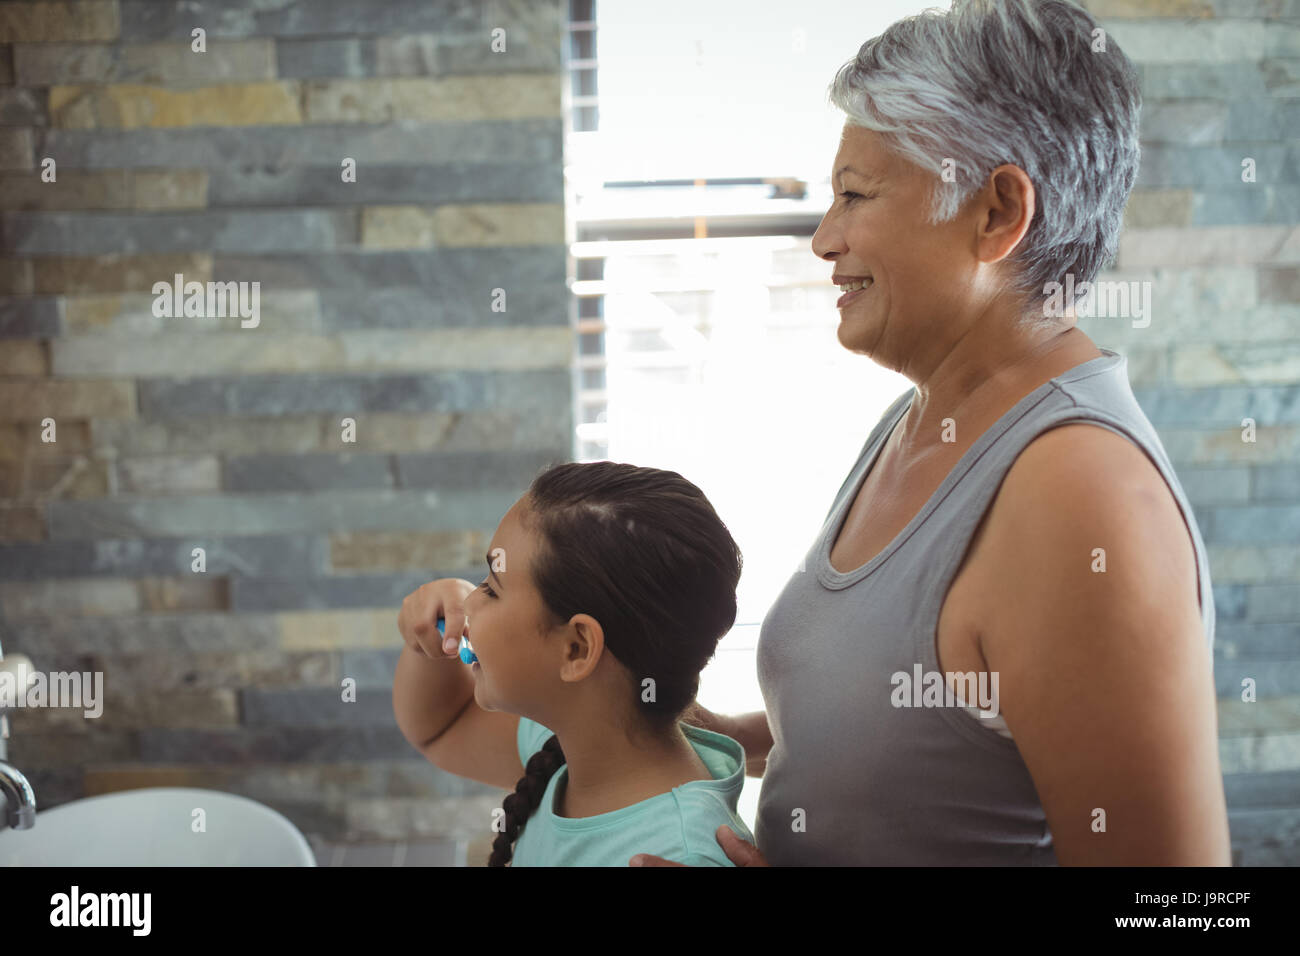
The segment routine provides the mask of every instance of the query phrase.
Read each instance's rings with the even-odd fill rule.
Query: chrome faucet
[[[19,829],[29,829],[35,826],[36,803],[33,789],[24,774],[6,762],[9,728],[7,715],[0,707],[0,809],[4,810],[0,818],[0,831],[6,828]],[[0,646],[0,671],[7,671],[12,674],[25,676],[30,669],[31,661],[23,655],[15,655],[8,666],[4,665],[3,650]]]

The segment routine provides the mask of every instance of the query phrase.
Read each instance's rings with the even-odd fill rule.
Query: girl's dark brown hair
[[[737,612],[736,589],[742,570],[742,556],[729,531],[699,488],[675,472],[608,461],[556,464],[536,477],[528,490],[520,521],[534,533],[535,546],[530,578],[557,626],[580,614],[589,614],[601,624],[606,649],[625,667],[643,726],[651,735],[668,735],[697,697],[700,672],[714,655],[718,642],[733,626]],[[554,733],[530,759],[515,791],[504,799],[505,829],[495,839],[488,866],[508,865],[518,833],[539,805],[551,777],[566,760]],[[653,694],[642,692],[645,678],[653,679]]]

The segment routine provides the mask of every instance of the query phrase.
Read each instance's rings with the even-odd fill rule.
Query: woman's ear
[[[1023,170],[1012,164],[1004,164],[991,171],[989,182],[980,194],[979,233],[977,239],[980,259],[985,262],[997,262],[1009,255],[1020,243],[1032,223],[1036,204],[1036,192],[1031,180]]]

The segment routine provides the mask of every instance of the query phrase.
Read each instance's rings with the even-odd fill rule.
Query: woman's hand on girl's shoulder
[[[738,867],[765,867],[770,865],[755,845],[741,839],[726,825],[720,825],[715,835],[727,858]],[[684,866],[687,864],[666,860],[661,857],[645,854],[637,854],[630,859],[629,866]]]

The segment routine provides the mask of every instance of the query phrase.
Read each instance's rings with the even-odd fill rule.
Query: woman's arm
[[[715,714],[695,702],[682,719],[686,723],[732,737],[744,748],[746,756],[746,776],[762,777],[765,771],[767,756],[773,744],[766,713],[762,710],[739,715],[723,715]]]
[[[1231,865],[1225,796],[1218,754],[1217,718],[1211,656],[1204,639],[1197,599],[1197,574],[1190,536],[1171,492],[1141,449],[1106,429],[1083,425],[1055,428],[1029,445],[1008,473],[989,521],[990,602],[981,617],[981,646],[990,669],[998,674],[1001,711],[1034,781],[1052,833],[1059,862],[1066,865]]]

